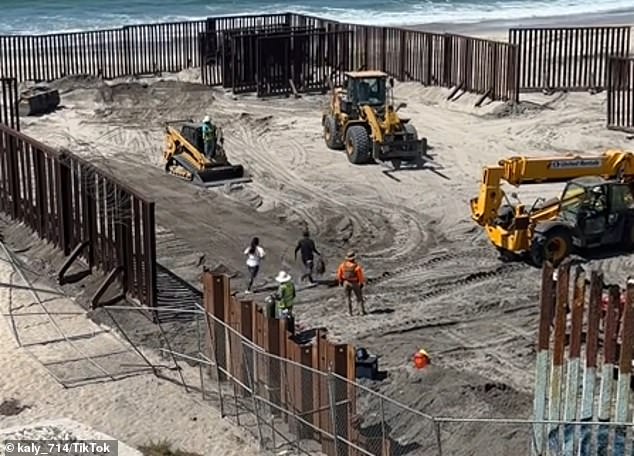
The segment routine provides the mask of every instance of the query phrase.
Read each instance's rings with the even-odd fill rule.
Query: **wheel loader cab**
[[[607,181],[599,177],[587,177],[570,181],[566,186],[562,195],[559,215],[562,220],[573,227],[574,234],[573,243],[578,247],[594,247],[619,243],[634,244],[634,198],[630,184],[616,181]]]
[[[379,76],[357,77],[349,76],[346,83],[347,94],[345,101],[354,106],[360,106],[367,105],[375,107],[380,107],[385,105],[387,93],[387,75],[377,75]]]

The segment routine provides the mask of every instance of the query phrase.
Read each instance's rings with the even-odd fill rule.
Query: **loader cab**
[[[202,125],[194,123],[186,123],[181,126],[181,133],[183,136],[190,144],[194,145],[199,152],[204,153],[204,143],[202,131]]]
[[[369,105],[379,110],[385,105],[387,96],[387,84],[388,74],[377,71],[360,71],[358,72],[349,72],[345,73],[346,79],[345,84],[346,96],[342,102],[342,111],[350,114],[359,106]]]
[[[617,181],[605,180],[599,177],[586,177],[570,181],[565,188],[560,203],[560,218],[574,228],[575,235],[573,241],[579,247],[593,247],[634,241],[634,198],[631,185]]]

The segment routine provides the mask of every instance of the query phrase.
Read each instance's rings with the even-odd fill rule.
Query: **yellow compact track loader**
[[[471,200],[472,219],[485,229],[491,243],[498,249],[503,259],[510,259],[515,256],[526,256],[535,266],[541,266],[545,260],[558,264],[574,250],[613,247],[629,250],[634,249],[634,154],[619,150],[610,150],[599,156],[570,156],[535,158],[513,157],[499,161],[497,166],[485,167],[479,195]],[[540,198],[528,208],[523,203],[511,204],[501,186],[502,180],[514,186],[533,184],[562,182],[566,183],[561,197],[547,200]]]
[[[322,115],[323,134],[327,147],[336,150],[346,150],[348,160],[354,164],[363,164],[375,161],[391,162],[394,169],[398,169],[404,163],[420,168],[425,164],[427,152],[427,138],[419,139],[415,127],[409,123],[409,119],[399,117],[398,110],[407,106],[403,102],[394,109],[392,91],[394,80],[390,77],[388,89],[388,74],[378,71],[345,72],[345,87],[333,87],[328,110]]]
[[[166,146],[163,156],[165,163],[165,171],[190,181],[197,185],[205,187],[213,187],[231,183],[244,183],[253,180],[246,174],[242,165],[232,165],[228,160],[224,150],[221,130],[217,128],[218,133],[215,151],[215,156],[211,159],[204,154],[204,144],[202,132],[202,125],[194,123],[192,119],[187,121],[175,121],[167,123],[165,129]],[[176,128],[176,124],[180,124],[180,128]]]

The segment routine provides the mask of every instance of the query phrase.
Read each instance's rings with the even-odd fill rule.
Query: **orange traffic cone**
[[[430,358],[428,354],[425,350],[421,349],[414,355],[414,366],[418,369],[422,369],[429,365],[430,363]]]

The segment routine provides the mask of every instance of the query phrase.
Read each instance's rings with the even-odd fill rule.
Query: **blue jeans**
[[[215,142],[205,142],[204,147],[204,153],[206,157],[210,159],[214,158],[215,154]]]

